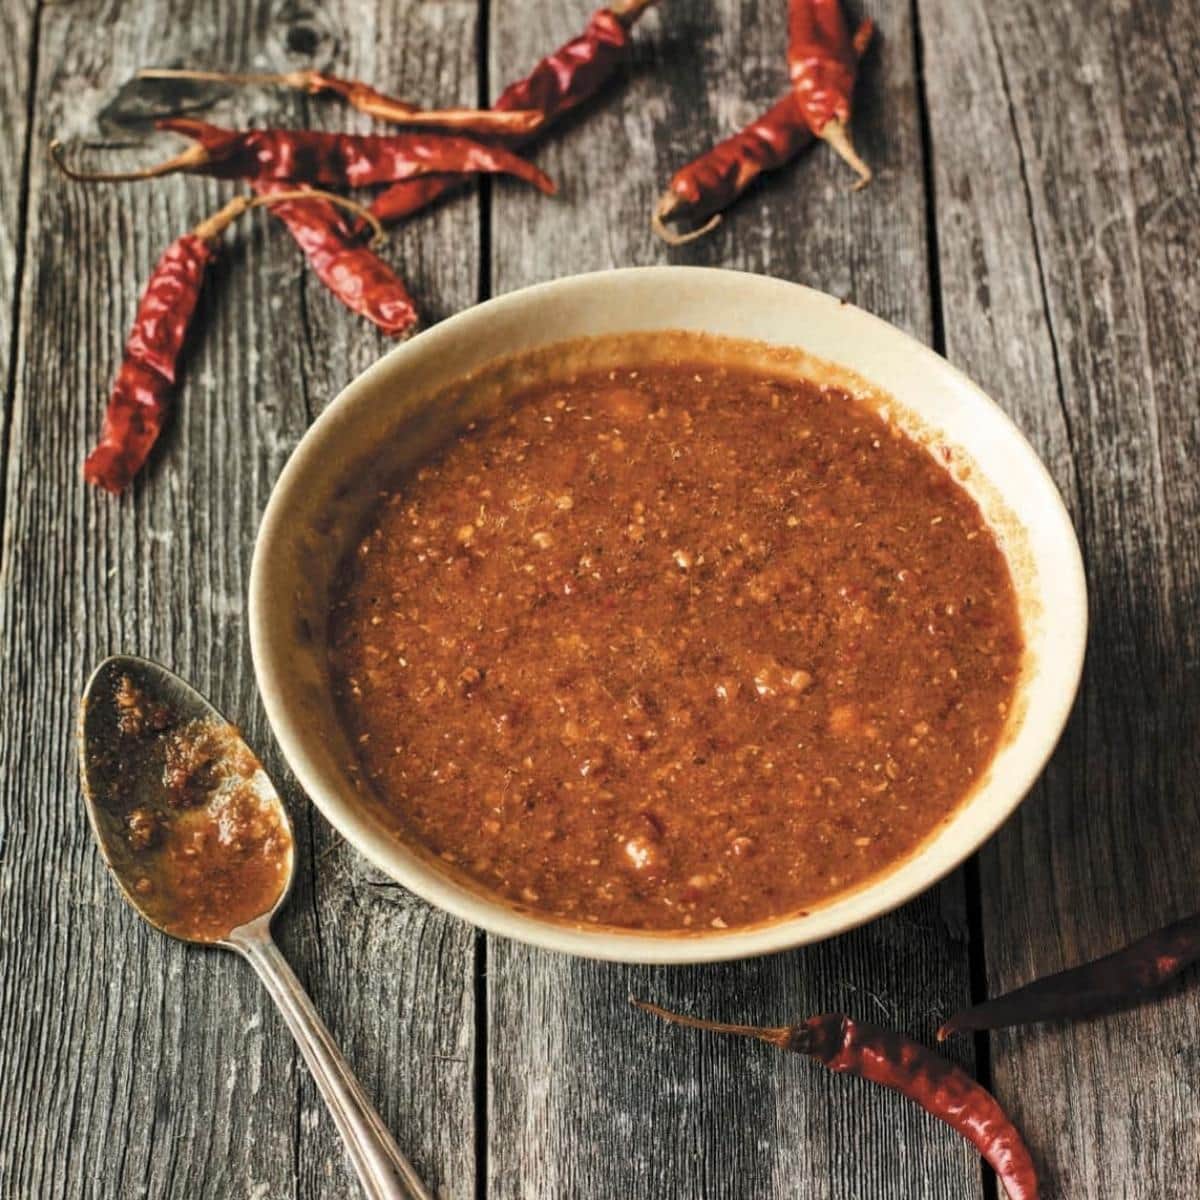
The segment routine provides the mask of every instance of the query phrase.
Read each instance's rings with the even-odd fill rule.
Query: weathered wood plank
[[[310,808],[316,898],[313,949],[322,971],[313,996],[338,1031],[387,1122],[440,1200],[475,1196],[475,931],[433,910],[373,870]],[[474,104],[477,92],[477,6],[473,0],[448,3],[377,4],[367,16],[353,3],[322,7],[321,21],[329,29],[327,48],[309,56],[278,55],[270,60],[282,67],[314,65],[374,81],[402,96],[430,104]],[[473,188],[392,233],[386,254],[403,273],[428,324],[472,304],[478,297],[479,201]],[[302,281],[304,330],[298,365],[312,417],[389,345],[371,327],[348,316],[287,245],[292,276]],[[306,1079],[307,1129],[320,1129],[320,1139],[309,1152],[303,1197],[356,1195],[334,1130]],[[374,128],[369,120],[350,122],[343,106],[302,102],[296,120],[332,128]]]
[[[942,1197],[980,1195],[978,1162],[953,1136],[891,1095],[753,1047],[657,1026],[627,1007],[630,992],[727,1018],[771,1022],[836,1007],[930,1036],[940,1014],[968,994],[962,880],[957,877],[888,919],[821,947],[730,966],[676,969],[626,968],[569,960],[493,939],[488,946],[489,1058],[488,1179],[496,1198],[669,1196]],[[494,191],[492,279],[497,292],[573,271],[668,261],[722,264],[800,280],[848,297],[927,340],[931,335],[924,192],[912,36],[907,4],[869,4],[885,35],[865,69],[859,139],[880,173],[869,192],[850,194],[848,172],[827,153],[816,153],[745,200],[711,239],[671,255],[652,239],[646,222],[655,196],[681,162],[766,107],[785,88],[783,5],[730,4],[668,5],[645,19],[639,61],[624,91],[613,93],[547,145],[538,158],[562,185],[562,198],[552,204],[503,185]],[[544,0],[535,6],[499,6],[493,13],[492,90],[581,25],[587,7],[574,0]]]
[[[203,303],[172,430],[133,494],[117,501],[84,487],[78,473],[145,276],[167,242],[213,209],[229,189],[190,179],[96,190],[62,183],[36,156],[30,205],[38,254],[24,285],[4,542],[0,737],[6,760],[0,787],[0,1103],[0,1192],[7,1196],[344,1197],[356,1191],[331,1125],[283,1026],[247,969],[227,955],[184,947],[149,931],[118,899],[92,846],[75,784],[74,710],[80,684],[95,659],[115,649],[141,651],[177,667],[239,721],[288,795],[300,838],[299,886],[278,928],[281,942],[399,1140],[441,1196],[474,1195],[473,933],[382,886],[334,837],[285,773],[257,702],[246,636],[244,597],[254,530],[272,483],[309,419],[387,344],[322,291],[281,229],[262,213],[240,225]],[[469,101],[475,96],[475,4],[326,4],[319,13],[287,5],[164,2],[156,5],[91,3],[46,8],[41,38],[36,137],[94,135],[92,120],[143,63],[338,67],[432,101]],[[475,299],[478,208],[468,194],[403,232],[390,250],[435,315]],[[348,124],[344,111],[278,92],[237,95],[224,110],[262,122]]]
[[[175,427],[135,496],[115,504],[84,490],[77,476],[140,284],[163,244],[214,206],[219,190],[196,182],[88,193],[52,180],[36,155],[30,196],[38,258],[25,272],[14,382],[0,597],[3,774],[0,797],[0,1195],[340,1196],[354,1193],[332,1131],[281,1026],[239,964],[150,936],[117,902],[90,845],[74,786],[73,699],[90,664],[108,649],[140,649],[178,666],[240,720],[291,797],[307,862],[281,938],[399,1137],[443,1195],[473,1194],[472,935],[376,877],[307,810],[270,744],[249,671],[242,605],[253,529],[274,477],[308,420],[382,345],[375,333],[343,315],[264,217],[241,230],[206,302]],[[1097,605],[1085,697],[1059,754],[1021,815],[982,857],[989,986],[994,991],[1103,950],[1200,904],[1192,858],[1200,812],[1193,796],[1198,512],[1196,350],[1188,320],[1197,309],[1196,92],[1200,26],[1186,4],[1030,7],[922,0],[946,350],[1011,409],[1048,460],[1081,523]],[[735,966],[669,971],[595,966],[490,942],[488,1183],[496,1196],[979,1195],[975,1160],[942,1131],[892,1098],[760,1051],[643,1024],[623,1006],[629,990],[722,1015],[767,1021],[835,1005],[927,1033],[967,992],[962,882],[957,878],[892,918],[821,948]],[[571,124],[540,156],[565,187],[556,205],[496,184],[491,275],[497,291],[574,270],[667,259],[644,230],[651,201],[676,164],[765,105],[783,87],[781,5],[697,11],[674,3],[646,21],[647,48],[630,87]],[[427,100],[474,98],[475,5],[412,2],[365,15],[347,3],[311,13],[265,5],[53,6],[44,11],[36,138],[79,133],[143,61],[272,66],[333,65]],[[1191,1196],[1200,1108],[1194,1044],[1197,992],[1184,985],[1160,1005],[1077,1028],[998,1036],[994,1079],[1049,1170],[1051,1195]],[[842,168],[818,154],[747,198],[717,235],[676,258],[767,271],[839,292],[928,339],[931,331],[910,26],[900,3],[877,4],[885,49],[868,67],[859,137],[882,176],[865,196],[847,196]],[[477,246],[474,197],[466,194],[405,229],[392,250],[433,318],[474,299]],[[536,10],[494,7],[492,91],[583,22],[576,0],[542,0]],[[349,123],[326,104],[266,95],[238,97],[235,111],[265,119]],[[25,57],[0,84],[0,156],[20,162]],[[9,349],[7,301],[21,232],[10,216],[0,230],[0,312]],[[5,45],[27,46],[33,6],[6,5],[0,23]],[[0,176],[0,209],[18,212],[19,167]]]
[[[1093,602],[1089,658],[1081,702],[1062,745],[1036,792],[981,858],[988,984],[993,993],[1098,954],[1200,906],[1200,804],[1194,787],[1200,748],[1195,731],[1200,494],[1200,425],[1194,316],[1200,308],[1197,89],[1200,78],[1200,21],[1187,3],[1026,4],[922,0],[947,353],[1005,404],[1038,446],[1071,502],[1084,543]],[[1083,1025],[1000,1034],[993,1039],[995,1087],[1025,1128],[1049,1176],[1048,1196],[1195,1196],[1200,1100],[1196,1069],[1200,990],[1183,986],[1155,1005]]]
[[[4,388],[0,427],[7,430],[7,415],[11,400],[11,356],[15,335],[16,299],[23,256],[23,203],[27,154],[28,114],[32,70],[36,61],[35,0],[21,0],[0,7],[0,43],[9,47],[5,71],[0,74],[0,211],[5,217],[0,223],[0,388]],[[0,455],[4,443],[0,436]]]

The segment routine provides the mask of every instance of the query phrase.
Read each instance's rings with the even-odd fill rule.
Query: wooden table
[[[668,261],[730,266],[805,282],[847,298],[929,342],[996,396],[1040,450],[1068,501],[1085,548],[1094,618],[1083,693],[1057,755],[1019,814],[963,869],[897,913],[829,943],[766,960],[691,969],[632,968],[574,961],[485,936],[415,900],[344,845],[293,784],[266,728],[251,672],[244,605],[253,536],[272,483],[309,422],[386,344],[327,295],[268,216],[245,221],[206,294],[174,424],[143,480],[120,501],[86,488],[79,475],[143,280],[165,243],[214,209],[229,188],[194,179],[90,189],[56,178],[44,150],[50,136],[95,137],[138,66],[182,63],[256,68],[330,67],[428,103],[476,103],[583,25],[586,0],[382,0],[3,3],[0,42],[10,47],[0,79],[0,378],[4,379],[0,865],[0,1197],[353,1197],[356,1193],[331,1124],[281,1022],[242,963],[154,935],[118,899],[93,846],[77,791],[74,722],[79,686],[101,655],[135,650],[174,665],[239,721],[288,795],[301,840],[298,889],[277,926],[281,942],[397,1136],[440,1196],[549,1199],[994,1197],[996,1184],[956,1137],[894,1096],[758,1047],[673,1031],[629,1011],[629,992],[731,1019],[771,1022],[837,1008],[927,1037],[955,1006],[1105,951],[1200,906],[1200,534],[1200,341],[1200,14],[1188,0],[863,0],[883,33],[865,68],[856,133],[877,181],[860,195],[830,152],[816,152],[748,197],[710,239],[670,252],[646,228],[651,202],[676,166],[784,91],[784,3],[668,0],[642,23],[630,76],[538,152],[563,189],[553,203],[506,181],[464,194],[397,231],[390,250],[432,322],[494,294],[571,272]],[[1200,1194],[1200,983],[1194,972],[1156,1004],[1090,1023],[962,1041],[950,1051],[995,1089],[1027,1133],[1054,1197],[1192,1198]],[[252,90],[220,110],[259,123],[368,127],[332,103]]]

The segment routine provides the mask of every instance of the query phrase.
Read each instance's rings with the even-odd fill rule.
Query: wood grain
[[[22,298],[4,546],[3,672],[5,769],[0,784],[0,1193],[5,1197],[344,1197],[356,1193],[335,1134],[284,1027],[248,970],[228,955],[185,947],[150,931],[119,901],[92,846],[75,782],[74,711],[81,681],[96,659],[113,650],[142,651],[179,669],[239,722],[286,793],[298,823],[301,868],[296,892],[277,929],[283,946],[400,1142],[442,1197],[474,1194],[473,932],[384,886],[338,842],[288,777],[265,727],[250,668],[243,604],[254,531],[273,480],[314,414],[387,343],[325,294],[279,226],[261,213],[239,225],[203,299],[174,422],[141,482],[119,501],[85,488],[78,473],[143,282],[164,245],[209,212],[228,191],[194,179],[92,190],[48,176],[43,156],[34,156],[29,204],[34,246]],[[123,87],[144,64],[332,66],[432,100],[470,101],[476,92],[475,4],[324,4],[318,13],[292,4],[168,3],[49,6],[42,17],[35,138],[95,136],[101,108],[109,125],[140,102]],[[403,232],[390,250],[433,315],[461,308],[475,299],[478,214],[469,194]],[[345,112],[279,92],[232,96],[221,113],[274,123],[347,125]]]
[[[783,4],[667,0],[638,27],[639,54],[623,85],[568,120],[537,156],[563,187],[551,202],[503,179],[461,194],[396,231],[389,251],[432,321],[496,292],[579,270],[670,261],[757,270],[839,293],[941,348],[1003,403],[1038,447],[1068,499],[1085,547],[1094,620],[1083,695],[1063,743],[1033,795],[965,877],[960,873],[890,917],[826,945],[755,962],[688,969],[621,968],[556,957],[481,936],[424,906],[367,866],[316,815],[280,762],[258,703],[246,642],[244,597],[254,530],[273,481],[310,420],[386,343],[324,292],[278,226],[262,213],[239,226],[204,298],[174,421],[142,482],[117,502],[83,487],[79,474],[141,285],[160,250],[229,192],[198,180],[88,190],[50,176],[41,149],[51,135],[132,139],[163,97],[129,85],[138,65],[337,69],[421,102],[474,103],[485,79],[490,96],[585,23],[587,0],[300,3],[296,0],[86,0],[66,6],[15,0],[0,7],[0,42],[10,47],[0,90],[0,379],[4,380],[4,501],[0,584],[0,1197],[334,1198],[355,1195],[336,1137],[281,1023],[242,964],[152,935],[117,899],[90,841],[75,783],[74,703],[94,661],[115,649],[145,652],[181,670],[244,726],[297,815],[301,871],[279,938],[396,1135],[440,1196],[509,1199],[993,1196],[974,1156],[944,1129],[894,1097],[768,1050],[661,1026],[627,1008],[629,992],[716,1017],[774,1022],[833,1007],[925,1036],[975,988],[995,992],[1109,949],[1200,905],[1198,762],[1200,430],[1195,314],[1200,310],[1200,18],[1188,0],[1022,3],[1018,0],[863,0],[882,34],[865,67],[855,131],[878,179],[855,196],[846,169],[821,148],[748,195],[709,240],[668,252],[646,227],[652,201],[675,168],[783,92]],[[1054,1197],[1193,1198],[1198,1187],[1200,988],[1187,976],[1158,1004],[1083,1025],[998,1034],[981,1066],[1028,1134]],[[368,122],[330,103],[267,91],[226,95],[215,112],[237,120],[366,129]]]
[[[1102,953],[1200,906],[1197,702],[1197,597],[1200,593],[1197,350],[1190,328],[1200,307],[1200,215],[1196,109],[1200,59],[1195,6],[1067,3],[1041,6],[921,0],[947,353],[1006,405],[1047,461],[1071,504],[1084,544],[1092,599],[1092,627],[1083,694],[1065,739],[1034,795],[981,857],[988,988],[994,993]],[[998,1034],[994,1039],[994,1080],[1045,1164],[1049,1196],[1191,1197],[1197,1193],[1200,1111],[1195,1030],[1200,1020],[1200,992],[1192,980],[1158,1004],[1077,1026]]]
[[[771,1023],[833,1007],[929,1036],[940,1014],[969,992],[962,879],[958,877],[883,921],[820,947],[729,966],[673,969],[629,968],[575,961],[492,939],[488,944],[488,1194],[497,1198],[610,1197],[957,1197],[981,1194],[978,1161],[949,1133],[893,1096],[762,1048],[666,1028],[628,1008],[629,993],[725,1019]],[[868,7],[887,34],[868,61],[862,88],[860,145],[879,173],[869,192],[851,194],[849,173],[827,152],[814,153],[744,200],[711,239],[671,253],[652,238],[647,223],[653,200],[677,166],[763,109],[785,89],[783,5],[664,5],[638,28],[639,54],[629,79],[549,143],[537,158],[563,186],[562,198],[550,205],[511,188],[496,188],[493,211],[493,284],[497,293],[572,271],[667,261],[731,266],[803,281],[849,298],[927,340],[932,335],[924,189],[909,6],[890,2]],[[490,73],[495,88],[582,25],[578,0],[543,0],[535,6],[500,6],[493,13]]]
[[[0,7],[0,43],[9,47],[5,70],[0,73],[0,214],[4,214],[0,224],[0,386],[3,390],[3,404],[0,413],[0,464],[6,462],[8,423],[12,397],[12,372],[15,360],[17,299],[24,262],[25,200],[32,76],[36,66],[36,0],[18,0]],[[3,495],[3,477],[0,473],[0,495]]]

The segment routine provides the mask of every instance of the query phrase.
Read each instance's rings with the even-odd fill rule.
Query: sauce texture
[[[335,586],[330,622],[331,676],[360,777],[395,817],[402,834],[483,888],[526,908],[574,922],[647,930],[719,930],[790,916],[859,884],[907,856],[955,809],[985,771],[1004,731],[1023,657],[1016,598],[1007,564],[976,503],[929,452],[843,390],[739,367],[676,362],[591,372],[524,390],[496,415],[480,421],[379,499]]]
[[[272,800],[261,795],[262,768],[233,727],[213,719],[181,721],[166,706],[150,701],[127,675],[116,681],[114,704],[117,739],[107,771],[115,778],[103,799],[108,820],[114,824],[107,842],[119,874],[141,909],[169,934],[197,941],[220,941],[233,929],[271,910],[286,888],[291,865],[292,839]]]

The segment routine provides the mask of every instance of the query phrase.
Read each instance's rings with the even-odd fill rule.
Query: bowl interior
[[[1081,670],[1086,623],[1086,600],[1079,549],[1058,492],[1029,445],[998,407],[942,358],[879,319],[809,288],[736,272],[691,268],[640,268],[573,277],[501,297],[454,317],[385,356],[344,391],[303,438],[274,489],[255,546],[250,599],[251,641],[257,679],[273,729],[298,779],[329,820],[382,870],[437,905],[496,933],[591,957],[650,962],[700,961],[764,953],[828,937],[887,911],[933,883],[975,849],[1018,805],[1052,751],[1071,706]],[[864,394],[949,461],[997,533],[1015,578],[1027,651],[1015,714],[989,773],[963,805],[909,858],[878,878],[799,917],[743,930],[692,936],[581,929],[518,911],[457,881],[398,838],[349,765],[355,761],[335,711],[327,678],[325,630],[331,579],[385,479],[393,479],[526,379],[555,373],[555,343],[587,338],[596,364],[622,358],[622,335],[686,330],[782,348],[780,360]]]

